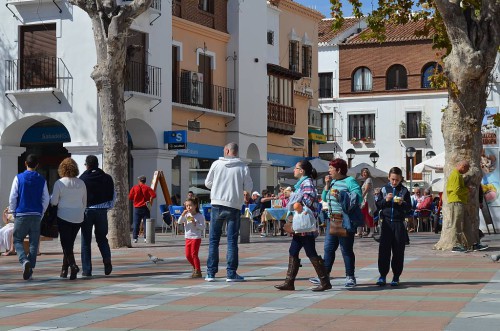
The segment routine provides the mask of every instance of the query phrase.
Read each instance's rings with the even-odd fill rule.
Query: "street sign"
[[[187,131],[185,130],[179,130],[175,131],[164,131],[164,144],[167,144],[169,150],[179,150],[186,149],[187,147]]]

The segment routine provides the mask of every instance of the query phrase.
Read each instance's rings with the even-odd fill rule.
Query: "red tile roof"
[[[329,42],[338,35],[342,33],[351,28],[359,23],[360,19],[356,18],[348,17],[350,18],[345,18],[344,23],[340,30],[336,31],[332,30],[333,18],[324,19],[319,23],[318,32],[319,43],[325,43]]]
[[[421,30],[424,26],[424,22],[425,21],[421,20],[416,22],[409,22],[404,25],[390,24],[386,25],[386,38],[384,42],[394,42],[407,41],[424,40],[428,40],[432,37],[424,36],[416,36],[414,31]],[[378,41],[374,39],[363,40],[361,37],[362,33],[354,36],[346,41],[346,44],[359,44],[374,43],[378,43]],[[371,29],[366,29],[367,32],[371,31]]]

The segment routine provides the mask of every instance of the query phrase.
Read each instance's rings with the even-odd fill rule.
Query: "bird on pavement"
[[[492,261],[494,262],[498,262],[500,259],[500,254],[489,255],[490,254],[486,254],[484,255],[485,257],[489,256]]]
[[[165,261],[163,259],[150,254],[147,254],[150,260],[151,261],[156,264],[157,263],[161,261]]]

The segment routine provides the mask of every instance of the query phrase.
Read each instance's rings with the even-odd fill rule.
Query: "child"
[[[202,234],[205,227],[205,218],[200,212],[197,198],[187,198],[184,204],[185,209],[179,218],[178,223],[179,224],[185,223],[185,253],[187,259],[193,267],[192,278],[202,278],[202,276],[198,254],[201,243]]]
[[[403,177],[401,169],[397,167],[392,167],[389,172],[389,183],[384,186],[379,193],[376,203],[378,209],[381,210],[380,217],[382,222],[379,248],[378,267],[380,276],[376,284],[380,286],[386,286],[386,277],[389,271],[389,267],[392,266],[393,276],[391,286],[398,286],[400,276],[403,270],[405,245],[407,238],[407,234],[405,226],[405,217],[412,208],[410,194],[407,188],[401,184]],[[392,264],[391,261],[391,251],[392,253]]]

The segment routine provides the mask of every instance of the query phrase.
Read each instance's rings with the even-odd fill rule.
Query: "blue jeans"
[[[135,208],[134,206],[133,227],[133,239],[137,239],[138,237],[139,230],[141,221],[143,221],[144,238],[146,238],[146,219],[151,217],[150,216],[150,211],[147,207],[143,207]]]
[[[23,264],[24,262],[30,260],[31,268],[35,268],[40,236],[40,228],[41,216],[37,215],[29,215],[27,216],[21,216],[15,217],[13,237],[14,244],[20,263]],[[27,257],[24,250],[23,241],[27,235],[29,235],[29,254]]]
[[[289,254],[290,256],[298,258],[301,249],[304,248],[307,257],[310,258],[317,257],[318,255],[315,246],[315,236],[311,235],[304,236],[298,235],[293,235],[289,250]]]
[[[327,273],[330,274],[335,260],[335,253],[337,249],[340,245],[345,267],[346,276],[354,276],[355,272],[355,256],[353,251],[354,237],[354,232],[348,232],[348,237],[342,237],[334,236],[329,234],[330,226],[330,222],[327,222],[326,232],[324,244],[324,254],[325,268]]]
[[[218,272],[219,256],[219,245],[224,221],[227,225],[227,253],[226,257],[227,263],[227,277],[230,278],[235,276],[238,265],[238,239],[240,227],[240,210],[234,208],[218,205],[212,205],[210,227],[209,249],[207,261],[207,274],[213,276]]]
[[[93,226],[94,228],[95,237],[104,263],[105,262],[111,262],[111,252],[107,237],[108,231],[107,209],[86,209],[85,211],[84,220],[81,226],[81,257],[83,273],[88,274],[92,273],[91,253],[92,231]]]

